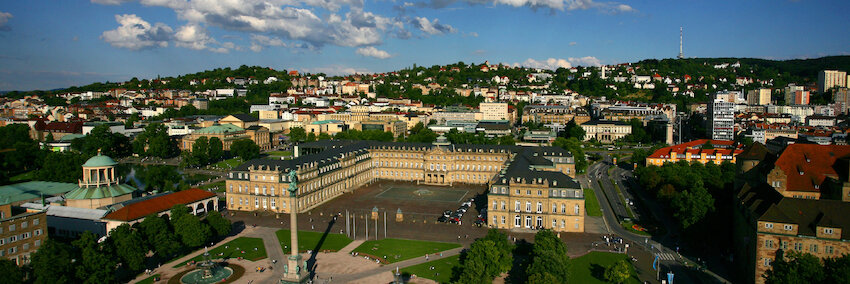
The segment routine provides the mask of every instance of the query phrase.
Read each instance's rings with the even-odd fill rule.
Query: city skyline
[[[221,67],[237,67],[243,64],[334,75],[393,71],[414,65],[430,66],[457,62],[480,63],[485,62],[553,69],[559,67],[623,63],[652,58],[675,58],[679,50],[679,26],[684,27],[684,56],[689,57],[749,57],[771,59],[791,59],[850,54],[850,40],[836,35],[850,27],[840,14],[845,2],[816,3],[796,1],[741,3],[685,3],[636,1],[620,2],[583,0],[447,1],[274,1],[270,0],[217,2],[150,0],[136,1],[114,0],[9,3],[0,8],[0,37],[7,43],[0,47],[0,90],[52,89],[105,81],[123,81],[135,77],[173,76]]]

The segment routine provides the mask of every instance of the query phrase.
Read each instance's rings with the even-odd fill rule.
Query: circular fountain
[[[425,189],[419,189],[415,191],[414,190],[413,194],[420,197],[424,196],[428,196],[433,195],[433,192],[429,190]]]
[[[233,269],[222,266],[218,263],[211,261],[209,253],[205,248],[205,252],[203,255],[203,260],[196,265],[197,269],[189,272],[179,279],[181,283],[192,284],[198,284],[217,283],[230,277],[233,273]]]

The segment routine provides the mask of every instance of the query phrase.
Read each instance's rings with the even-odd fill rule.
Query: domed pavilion
[[[95,209],[120,202],[126,201],[132,199],[135,188],[131,186],[120,184],[119,178],[116,174],[115,167],[118,163],[109,157],[98,153],[99,154],[89,159],[82,165],[83,178],[77,182],[79,187],[65,194],[66,206],[71,207]]]

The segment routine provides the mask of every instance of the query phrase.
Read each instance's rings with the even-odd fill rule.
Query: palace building
[[[257,159],[246,162],[228,173],[226,184],[226,202],[228,210],[241,211],[262,211],[288,213],[290,206],[285,191],[289,184],[288,171],[295,170],[298,177],[298,207],[300,212],[306,212],[325,202],[377,180],[409,181],[423,184],[451,186],[456,183],[486,185],[489,189],[488,197],[498,205],[488,210],[491,215],[490,226],[497,228],[549,228],[558,231],[584,231],[584,198],[580,186],[575,181],[575,162],[572,154],[558,147],[529,147],[494,145],[453,145],[441,141],[433,144],[365,141],[319,141],[297,145],[295,151],[296,157],[291,160]],[[515,202],[520,202],[525,210],[512,210]],[[554,212],[540,210],[541,206],[557,208]],[[524,221],[511,222],[517,216]],[[533,211],[525,203],[534,204]]]

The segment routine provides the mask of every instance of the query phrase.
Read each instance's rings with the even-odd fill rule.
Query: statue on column
[[[290,196],[295,196],[297,189],[297,174],[295,170],[290,170],[289,174],[289,182],[290,180],[288,191],[290,192]]]

